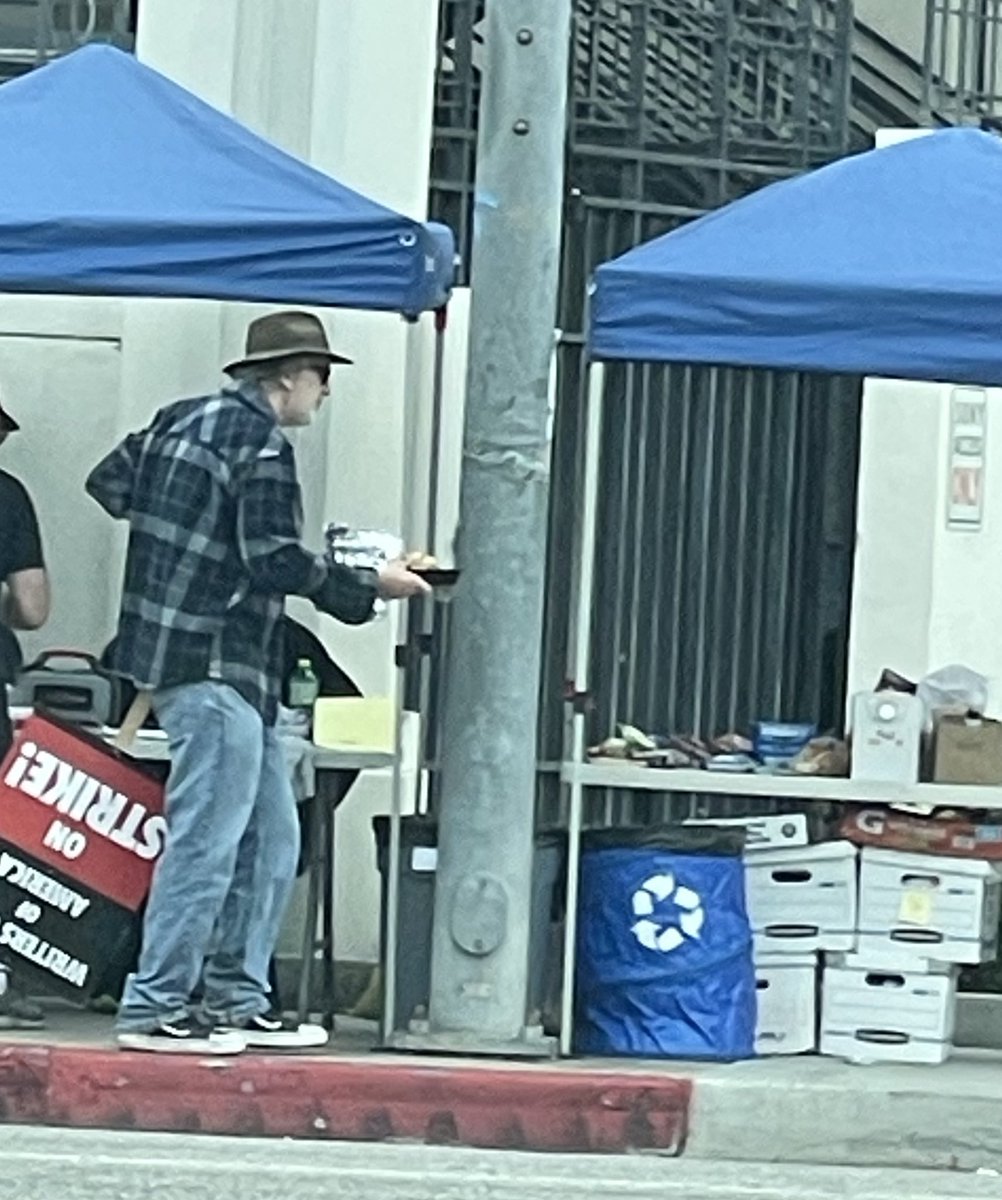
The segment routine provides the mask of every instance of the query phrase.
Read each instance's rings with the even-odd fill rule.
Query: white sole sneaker
[[[116,1038],[119,1047],[126,1050],[163,1054],[212,1055],[234,1055],[242,1053],[247,1049],[247,1040],[240,1033],[227,1031],[213,1034],[207,1038],[187,1038],[175,1037],[162,1033],[119,1033]]]
[[[273,1031],[257,1030],[241,1028],[235,1031],[244,1041],[247,1049],[307,1049],[325,1047],[329,1040],[329,1032],[320,1025],[304,1024],[293,1030],[286,1029]]]

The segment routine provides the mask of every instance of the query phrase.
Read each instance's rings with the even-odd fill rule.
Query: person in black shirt
[[[20,666],[20,651],[13,630],[33,630],[43,626],[49,615],[50,595],[37,519],[30,497],[21,483],[8,473],[0,470],[0,759],[6,754],[12,742],[12,733],[7,704],[7,685],[15,679]],[[7,989],[0,996],[0,1029],[40,1027],[44,1022],[44,1011],[24,994],[6,974]],[[0,406],[0,445],[20,427]]]
[[[34,630],[40,628],[48,618],[50,603],[49,584],[44,562],[37,518],[31,501],[23,485],[7,472],[0,470],[0,685],[0,758],[10,749],[11,733],[7,708],[6,685],[14,680],[20,665],[20,654],[13,630]],[[20,427],[0,406],[0,445]]]

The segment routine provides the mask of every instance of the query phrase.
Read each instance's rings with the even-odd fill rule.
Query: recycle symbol
[[[705,921],[705,914],[700,896],[693,890],[677,882],[672,874],[660,874],[648,878],[632,895],[633,914],[638,919],[631,929],[642,946],[656,952],[669,953],[679,948],[688,940],[698,940]],[[679,911],[674,919],[665,919],[665,908],[669,899]]]

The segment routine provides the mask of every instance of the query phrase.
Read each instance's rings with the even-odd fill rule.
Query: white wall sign
[[[984,389],[964,387],[952,389],[950,401],[949,467],[947,485],[947,528],[962,530],[978,530],[983,526],[984,486],[987,440],[987,396]]]

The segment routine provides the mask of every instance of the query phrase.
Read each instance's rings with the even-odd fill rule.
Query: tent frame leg
[[[587,369],[586,432],[580,518],[576,529],[574,562],[578,564],[572,584],[572,628],[569,655],[574,707],[569,721],[565,768],[570,767],[564,949],[560,1049],[561,1055],[570,1056],[573,1046],[575,995],[577,924],[580,866],[580,845],[583,820],[583,788],[575,768],[584,761],[586,746],[586,711],[591,653],[591,607],[594,588],[599,477],[605,382],[605,365],[593,362]]]

